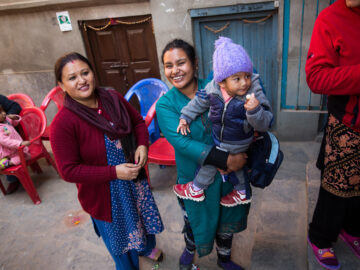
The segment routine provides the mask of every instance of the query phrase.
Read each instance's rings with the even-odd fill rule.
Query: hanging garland
[[[147,22],[151,20],[151,16],[150,16],[146,18],[138,21],[133,22],[123,21],[116,19],[110,18],[108,23],[107,23],[103,26],[99,27],[95,27],[87,24],[85,22],[83,25],[85,31],[87,31],[87,28],[89,28],[95,31],[100,31],[104,30],[110,26],[113,25],[121,24],[128,25],[132,25],[139,24]]]
[[[206,25],[204,25],[204,28],[214,33],[215,34],[216,34],[223,31],[224,30],[230,25],[230,22],[227,22],[225,25],[218,29],[215,29],[210,27]]]
[[[275,11],[265,17],[257,20],[252,20],[244,19],[240,18],[239,20],[244,22],[247,23],[253,24],[255,23],[259,23],[263,22],[267,20],[271,17],[272,17],[275,12]],[[227,22],[226,24],[218,29],[215,29],[209,26],[205,25],[204,24],[204,28],[216,34],[223,31],[224,30],[230,25],[230,22]]]
[[[267,20],[271,17],[272,17],[275,12],[273,12],[271,13],[265,17],[257,20],[252,20],[242,19],[242,21],[244,21],[246,23],[251,23],[249,24],[254,23],[259,23],[263,22]]]

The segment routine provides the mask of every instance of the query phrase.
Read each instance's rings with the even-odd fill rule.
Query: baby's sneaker
[[[233,190],[233,191],[221,198],[220,204],[226,207],[233,207],[237,205],[243,204],[247,204],[251,202],[251,199],[246,199],[246,194],[236,190]]]
[[[192,181],[185,184],[178,184],[173,186],[173,189],[176,195],[181,198],[184,199],[188,199],[199,202],[204,200],[205,198],[203,189],[198,190],[200,191],[195,191],[192,187],[193,182]]]

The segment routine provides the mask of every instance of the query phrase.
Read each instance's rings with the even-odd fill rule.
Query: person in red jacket
[[[336,241],[339,236],[348,244],[356,256],[360,258],[360,109],[360,0],[339,0],[321,12],[315,22],[305,68],[307,82],[313,93],[328,95],[328,108],[329,116],[325,133],[323,153],[320,153],[319,157],[323,156],[322,162],[321,185],[317,202],[312,221],[309,226],[309,234],[308,241],[314,252],[316,258],[321,265],[328,269],[339,269],[340,265],[332,248],[332,243]]]
[[[88,59],[77,53],[69,53],[59,58],[55,65],[55,76],[58,84],[66,93],[63,107],[58,113],[51,124],[50,139],[51,145],[60,174],[65,181],[76,183],[78,190],[78,198],[84,210],[90,214],[97,234],[101,236],[114,260],[117,270],[139,270],[139,255],[148,257],[154,260],[162,260],[162,251],[156,248],[155,234],[159,233],[164,229],[159,212],[149,187],[143,167],[147,161],[147,153],[149,137],[146,125],[142,117],[118,92],[95,87],[94,71]]]

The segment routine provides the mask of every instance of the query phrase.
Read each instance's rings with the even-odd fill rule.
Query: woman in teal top
[[[156,107],[157,117],[161,129],[165,137],[174,146],[178,174],[177,182],[183,184],[193,180],[198,166],[204,164],[211,164],[227,172],[235,171],[241,168],[246,162],[244,154],[231,155],[214,147],[211,135],[211,125],[206,113],[197,118],[190,126],[191,132],[186,137],[176,132],[182,108],[193,98],[198,89],[204,89],[208,81],[195,78],[196,61],[194,48],[183,40],[176,39],[165,46],[162,57],[166,77],[174,87],[158,100]],[[241,270],[241,267],[230,260],[233,233],[245,230],[247,225],[247,218],[250,205],[241,205],[230,208],[220,206],[220,198],[230,192],[232,188],[231,183],[224,183],[218,173],[213,184],[205,191],[206,199],[200,203],[189,200],[178,200],[185,213],[184,218],[185,222],[184,235],[186,246],[180,258],[180,269],[191,269],[194,255],[196,249],[200,257],[208,255],[212,250],[215,239],[217,244],[218,264],[221,268],[228,270]]]

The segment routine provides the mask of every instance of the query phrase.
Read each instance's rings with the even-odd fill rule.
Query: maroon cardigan
[[[78,190],[78,199],[84,210],[93,217],[100,220],[111,222],[111,210],[110,181],[117,178],[115,166],[108,165],[105,144],[104,133],[78,116],[67,108],[63,107],[58,113],[51,124],[50,139],[51,145],[58,168],[62,178],[67,182],[76,183]],[[125,105],[129,113],[131,120],[133,129],[138,145],[144,145],[148,147],[149,137],[147,128],[141,115],[117,92],[119,98]]]

